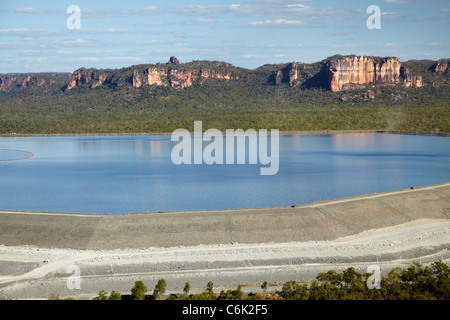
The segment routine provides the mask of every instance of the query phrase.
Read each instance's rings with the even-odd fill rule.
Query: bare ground
[[[11,212],[0,212],[0,299],[44,299],[53,294],[64,296],[93,298],[101,290],[129,293],[136,280],[143,280],[151,292],[159,279],[165,277],[169,292],[181,293],[185,283],[189,281],[193,292],[202,291],[208,281],[213,281],[217,291],[243,284],[247,290],[257,290],[264,280],[275,286],[290,280],[312,281],[320,271],[343,270],[351,266],[363,271],[371,264],[379,265],[383,274],[396,266],[406,267],[415,261],[425,264],[440,259],[448,263],[450,256],[448,250],[450,241],[450,184],[440,185],[317,203],[293,208],[271,208],[198,212],[184,212],[112,216]],[[81,289],[68,289],[67,282],[71,274],[66,268],[74,265],[81,271]]]

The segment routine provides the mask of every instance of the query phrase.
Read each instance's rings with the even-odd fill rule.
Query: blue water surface
[[[385,134],[283,135],[279,136],[279,169],[276,175],[260,175],[261,164],[220,164],[174,165],[171,159],[171,151],[176,142],[171,141],[169,136],[65,137],[36,137],[0,138],[0,158],[20,158],[21,152],[4,150],[23,150],[34,154],[33,158],[16,161],[0,161],[0,209],[113,214],[142,212],[201,210],[296,205],[337,198],[450,182],[450,137]]]

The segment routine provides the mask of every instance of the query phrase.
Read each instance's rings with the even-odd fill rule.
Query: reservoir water
[[[170,141],[170,136],[36,137],[0,138],[0,177],[0,209],[13,210],[115,214],[145,212],[202,210],[296,205],[337,198],[450,182],[450,137],[385,134],[368,134],[292,135],[279,135],[279,169],[276,175],[260,175],[261,164],[217,164],[175,165],[171,159],[172,148],[177,142]]]

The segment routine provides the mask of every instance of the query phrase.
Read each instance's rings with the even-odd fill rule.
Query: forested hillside
[[[77,74],[78,78],[68,74],[34,74],[0,75],[0,130],[0,134],[21,133],[25,134],[58,133],[134,133],[171,132],[179,127],[193,130],[193,121],[203,120],[203,128],[215,128],[222,130],[229,128],[278,129],[282,131],[321,130],[386,130],[440,132],[450,133],[450,76],[448,68],[443,69],[442,64],[449,61],[411,61],[403,63],[410,75],[421,75],[421,87],[407,87],[401,77],[399,84],[385,85],[369,84],[355,89],[332,92],[324,84],[327,80],[323,70],[327,60],[311,64],[301,64],[265,65],[253,70],[238,68],[225,63],[201,61],[173,66],[168,65],[138,66],[115,70],[92,70]],[[137,86],[137,69],[145,79],[151,79],[145,72],[151,68],[161,70],[170,75],[174,71],[191,76],[191,85],[182,88],[177,77],[177,86],[144,84]],[[295,81],[283,81],[291,74],[293,69],[296,73]],[[70,81],[75,81],[73,88],[66,89]],[[168,84],[175,83],[173,78],[168,78]],[[86,75],[92,78],[91,82],[86,82]]]

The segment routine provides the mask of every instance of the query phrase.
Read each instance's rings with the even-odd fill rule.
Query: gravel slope
[[[393,266],[400,265],[406,266],[415,261],[426,263],[441,259],[448,262],[450,258],[449,249],[450,221],[423,219],[396,226],[363,232],[357,235],[337,239],[333,241],[315,241],[280,243],[209,245],[185,247],[109,250],[77,250],[45,249],[21,246],[17,247],[0,246],[0,255],[4,265],[0,277],[0,297],[13,299],[46,298],[51,294],[58,294],[76,297],[95,297],[101,289],[109,291],[114,290],[129,294],[131,288],[136,280],[143,280],[151,290],[160,278],[165,277],[170,291],[181,292],[185,282],[189,281],[194,291],[200,291],[210,279],[218,286],[223,288],[243,284],[256,286],[264,281],[275,283],[281,283],[292,279],[310,281],[320,272],[332,269],[342,270],[352,266],[363,271],[369,265],[374,264],[379,265],[383,272],[388,272]],[[79,266],[81,273],[81,289],[68,289],[66,282],[71,273],[67,273],[67,268],[72,265]],[[23,266],[25,273],[18,274],[18,266]],[[30,265],[39,266],[29,271]],[[14,262],[7,266],[6,261]]]
[[[407,266],[413,262],[429,263],[439,259],[449,263],[450,225],[450,184],[441,185],[311,204],[292,208],[273,208],[200,212],[184,212],[115,216],[81,215],[68,214],[0,212],[0,299],[45,299],[52,294],[75,297],[94,297],[101,290],[129,293],[135,281],[143,280],[150,292],[162,276],[168,281],[168,291],[180,293],[188,280],[193,292],[201,292],[208,281],[214,281],[216,291],[242,284],[255,291],[264,280],[276,286],[290,280],[311,281],[322,271],[343,270],[352,266],[364,272],[369,264],[379,265],[383,274],[396,266]],[[81,273],[81,289],[68,289],[67,281],[71,275],[66,268],[76,265]]]

